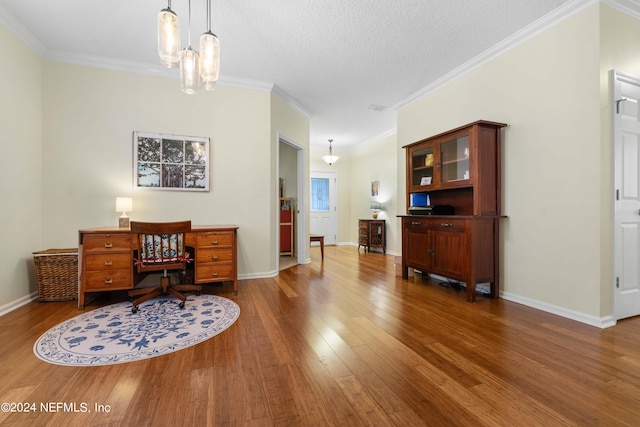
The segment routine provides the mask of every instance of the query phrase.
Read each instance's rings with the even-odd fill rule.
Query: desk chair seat
[[[135,263],[139,273],[144,273],[162,271],[163,275],[160,281],[160,286],[155,287],[137,288],[129,291],[129,296],[132,300],[132,312],[137,313],[139,304],[160,295],[173,295],[181,301],[179,307],[184,309],[186,298],[184,291],[194,291],[199,294],[202,287],[198,285],[184,284],[171,284],[171,280],[168,274],[168,270],[185,270],[187,263],[191,261],[190,254],[185,250],[185,234],[191,231],[191,221],[170,222],[160,223],[137,222],[131,221],[130,226],[131,232],[136,234],[138,253]]]

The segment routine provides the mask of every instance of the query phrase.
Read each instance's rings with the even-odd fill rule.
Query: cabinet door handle
[[[444,227],[451,227],[454,225],[451,223],[441,223],[441,226]]]
[[[112,266],[113,264],[112,260],[105,260],[104,265],[107,266]]]
[[[104,247],[108,249],[113,247],[113,243],[111,242],[106,242],[104,246]]]
[[[111,284],[113,283],[113,279],[112,278],[108,278],[104,280],[104,283],[107,284]]]
[[[421,225],[421,222],[417,222],[413,221],[415,222],[411,222],[411,225]]]

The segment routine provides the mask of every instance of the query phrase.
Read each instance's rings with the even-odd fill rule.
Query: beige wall
[[[404,179],[398,177],[396,162],[398,154],[395,134],[358,147],[351,154],[351,179],[350,198],[351,202],[350,237],[351,242],[358,243],[358,219],[372,219],[370,204],[372,200],[384,202],[384,210],[380,212],[378,218],[386,220],[386,251],[390,254],[401,255],[401,245],[398,245],[400,229],[398,219],[396,215],[405,213],[404,205],[398,206],[398,179],[404,183]],[[371,196],[371,185],[372,181],[379,181],[379,194],[376,198]]]
[[[503,146],[503,213],[509,217],[502,224],[502,287],[505,297],[549,308],[560,308],[567,313],[575,312],[597,323],[602,316],[611,314],[600,306],[602,281],[602,270],[607,268],[609,254],[602,251],[602,240],[610,238],[610,230],[602,230],[601,206],[604,201],[599,181],[611,173],[601,162],[599,75],[599,6],[594,5],[573,16],[402,109],[398,115],[398,147],[414,141],[478,119],[484,119],[507,123]],[[404,174],[404,162],[398,161],[400,176]]]
[[[4,67],[0,86],[6,102],[2,103],[2,198],[12,209],[1,209],[0,220],[9,225],[15,244],[2,250],[3,279],[0,283],[0,312],[3,305],[14,305],[37,290],[30,253],[35,250],[77,246],[78,229],[117,224],[119,214],[115,212],[115,197],[133,196],[134,210],[128,215],[133,219],[156,221],[189,218],[195,224],[235,224],[239,226],[238,266],[240,278],[276,275],[276,247],[266,252],[264,242],[274,242],[277,195],[276,158],[277,135],[288,135],[302,147],[308,147],[309,119],[269,90],[251,89],[220,85],[214,92],[188,96],[180,92],[178,79],[41,60],[28,48],[0,27],[0,48],[11,67]],[[210,192],[190,192],[134,189],[132,185],[132,132],[137,131],[210,137]]]
[[[0,55],[3,59],[0,68],[0,93],[2,97],[0,104],[0,221],[4,244],[0,246],[0,314],[8,303],[17,301],[28,302],[27,295],[37,290],[32,265],[32,252],[45,249],[42,237],[42,178],[41,127],[42,123],[41,96],[42,61],[0,25]]]

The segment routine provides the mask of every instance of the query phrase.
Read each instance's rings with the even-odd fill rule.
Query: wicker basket
[[[64,301],[77,299],[78,291],[78,248],[68,248],[66,249],[50,249],[41,251],[33,252],[36,275],[38,286],[38,297],[39,301]]]

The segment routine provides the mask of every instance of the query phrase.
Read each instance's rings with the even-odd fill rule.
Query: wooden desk
[[[108,227],[79,230],[79,244],[78,259],[79,277],[78,310],[84,309],[86,293],[120,290],[129,290],[135,287],[140,278],[136,273],[134,265],[134,250],[137,250],[137,236],[127,228]],[[192,231],[186,235],[185,245],[193,249],[194,283],[198,284],[228,281],[234,281],[234,295],[237,294],[238,285],[237,276],[237,225],[216,225],[214,226],[192,226]]]
[[[320,243],[321,255],[321,259],[324,259],[324,236],[320,235],[312,234],[310,234],[310,242],[312,242],[316,241]]]

